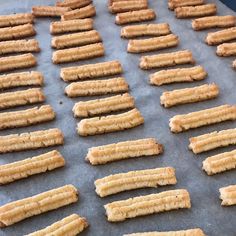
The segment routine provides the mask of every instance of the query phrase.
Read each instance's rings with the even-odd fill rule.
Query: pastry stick
[[[16,13],[18,14],[5,15],[1,15],[0,18],[0,27],[7,27],[19,25],[28,24],[28,23],[32,24],[34,21],[34,16],[30,13]]]
[[[215,107],[208,109],[206,109],[195,112],[190,113],[181,115],[177,115],[171,118],[170,121],[169,125],[172,132],[177,133],[182,132],[187,130],[204,126],[218,123],[231,120],[236,120],[236,106],[226,105],[222,105],[220,106]]]
[[[219,190],[220,192],[220,198],[222,201],[221,205],[223,206],[227,206],[236,205],[236,185],[231,185],[229,186],[220,188]]]
[[[90,162],[90,164],[95,165],[105,164],[111,162],[121,160],[123,160],[136,157],[145,157],[162,154],[163,150],[163,146],[162,145],[158,143],[158,141],[153,138],[147,138],[145,139],[132,140],[121,142],[95,147],[90,148],[86,157],[86,160]]]
[[[235,70],[236,68],[236,60],[234,60],[232,64],[232,66]]]
[[[79,122],[77,127],[78,134],[81,136],[86,136],[100,134],[108,133],[113,132],[122,131],[126,129],[130,129],[140,125],[144,123],[144,119],[139,111],[136,108],[126,112],[116,115],[112,115],[100,117],[90,118],[84,119]]]
[[[218,46],[217,45],[217,50],[216,52],[218,56],[225,56],[223,57],[231,56],[235,56],[236,54],[236,43],[224,43],[222,44]]]
[[[15,181],[18,180],[29,177],[36,174],[43,173],[47,171],[50,171],[63,166],[65,165],[65,161],[61,154],[57,151],[55,150],[46,153],[19,161],[10,163],[11,164],[0,165],[0,183],[1,185],[10,183]]]
[[[190,197],[188,191],[184,189],[179,189],[175,190],[165,191],[160,193],[141,196],[127,199],[127,200],[116,201],[105,205],[105,208],[108,221],[113,222],[123,221],[129,218],[134,218],[138,216],[142,216],[157,213],[185,208],[191,208]]]
[[[164,36],[156,37],[145,39],[141,39],[129,40],[127,51],[131,53],[138,53],[151,51],[168,48],[177,46],[179,42],[178,36],[177,36],[173,34],[171,34]]]
[[[178,7],[190,6],[194,6],[201,5],[205,3],[205,0],[168,0],[168,6],[170,10],[173,10]]]
[[[63,7],[71,7],[69,8],[74,9],[84,7],[92,3],[92,0],[63,0],[65,1],[60,1],[56,2],[56,6]]]
[[[32,12],[34,16],[39,17],[59,17],[66,12],[70,11],[71,9],[70,7],[66,7],[50,6],[33,6],[32,8]]]
[[[74,203],[78,201],[78,193],[76,188],[72,185],[66,185],[59,188],[56,188],[30,197],[8,203],[0,207],[0,227],[4,227],[12,225],[18,222],[33,216],[41,214],[49,211],[54,210],[67,205]]]

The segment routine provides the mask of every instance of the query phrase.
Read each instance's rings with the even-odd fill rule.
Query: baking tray
[[[161,50],[161,52],[167,52],[179,49],[190,49],[193,53],[197,63],[204,66],[209,74],[208,79],[202,82],[177,84],[158,87],[148,85],[148,76],[151,71],[143,71],[138,68],[140,55],[126,53],[127,41],[120,38],[120,27],[114,24],[114,15],[109,14],[105,0],[94,0],[97,12],[95,19],[95,28],[100,32],[103,39],[106,52],[105,57],[59,66],[53,65],[51,59],[52,51],[50,47],[51,37],[49,30],[50,18],[36,19],[35,25],[37,32],[36,38],[39,42],[42,50],[37,56],[38,65],[35,69],[42,72],[45,77],[44,91],[47,98],[46,103],[51,104],[57,114],[56,120],[45,124],[24,128],[14,129],[0,132],[1,135],[58,127],[62,130],[65,136],[65,144],[57,148],[66,159],[66,167],[0,187],[0,204],[24,198],[41,192],[68,184],[73,184],[79,189],[80,199],[78,203],[31,218],[1,230],[0,235],[5,236],[14,236],[23,235],[45,227],[73,213],[77,213],[87,218],[91,226],[80,235],[94,235],[98,236],[111,235],[122,235],[126,233],[157,230],[161,231],[200,227],[209,235],[219,235],[236,236],[235,217],[236,207],[221,207],[218,189],[223,186],[235,184],[236,172],[232,171],[210,177],[201,170],[202,162],[207,156],[234,149],[232,147],[224,148],[198,155],[194,155],[188,148],[188,138],[212,131],[236,127],[235,122],[228,122],[197,129],[178,134],[172,134],[169,129],[168,122],[171,117],[177,114],[186,113],[227,103],[232,104],[236,103],[236,72],[232,70],[231,65],[233,58],[220,58],[215,55],[216,48],[208,46],[203,42],[208,31],[194,32],[191,28],[191,20],[177,20],[172,12],[167,10],[167,0],[149,0],[151,8],[155,9],[158,17],[154,22],[168,22],[171,26],[172,31],[180,37],[180,45],[175,49]],[[79,137],[76,132],[76,121],[71,110],[75,101],[86,100],[90,98],[79,98],[73,99],[67,98],[64,94],[65,83],[59,77],[61,67],[106,61],[118,59],[122,63],[124,70],[124,75],[130,86],[130,91],[136,100],[136,105],[145,118],[145,124],[139,127],[127,131],[89,137]],[[120,223],[111,223],[107,222],[103,205],[110,202],[136,196],[164,191],[179,188],[186,188],[191,194],[192,208],[130,219]],[[178,182],[175,186],[163,187],[156,189],[144,189],[125,192],[101,199],[95,193],[93,180],[111,174],[133,170],[171,166],[176,168]],[[157,157],[139,158],[121,161],[99,166],[90,166],[84,159],[89,147],[127,140],[154,136],[165,146],[164,154]],[[168,110],[160,106],[159,97],[163,91],[194,86],[215,81],[220,86],[220,96],[216,99],[199,103],[177,106]],[[14,0],[2,1],[0,3],[0,14],[9,14],[15,12],[29,12],[33,5],[52,5],[55,1],[41,0],[24,0],[18,1]],[[54,148],[36,150],[0,155],[0,164],[21,160],[27,157],[38,155]],[[236,14],[219,1],[210,0],[207,2],[217,2],[219,15]]]

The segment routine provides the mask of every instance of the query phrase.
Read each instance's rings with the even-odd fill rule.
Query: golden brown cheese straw
[[[173,185],[177,183],[175,173],[175,169],[171,167],[161,168],[151,169],[132,171],[125,173],[121,173],[107,176],[101,179],[97,179],[94,183],[96,188],[96,193],[101,197],[103,197],[121,192],[134,189],[145,188],[150,187],[155,188],[160,186],[169,185]]]
[[[178,45],[179,41],[178,36],[177,36],[173,34],[168,34],[170,35],[156,37],[145,39],[141,39],[129,40],[127,51],[133,53],[138,53],[152,51],[167,48],[174,47]]]
[[[84,119],[79,122],[77,130],[79,135],[82,136],[86,136],[100,134],[108,133],[113,132],[122,131],[126,129],[130,129],[140,125],[144,123],[144,119],[139,111],[135,108],[130,111],[126,112],[116,115],[112,115],[100,117],[90,118]]]
[[[182,132],[187,130],[204,126],[218,123],[231,120],[236,120],[236,106],[226,105],[221,105],[223,106],[219,106],[208,109],[201,110],[199,111],[181,115],[177,115],[171,118],[170,121],[169,125],[172,132],[177,133]]]
[[[130,108],[134,108],[135,105],[133,97],[127,93],[126,93],[122,95],[118,95],[110,97],[105,98],[86,101],[82,101],[75,104],[73,108],[73,112],[75,117],[87,117],[104,114],[111,113],[109,112],[124,110]]]
[[[66,12],[70,11],[71,9],[70,7],[66,7],[50,6],[33,6],[32,8],[32,12],[34,16],[39,17],[59,17],[65,13]]]
[[[108,221],[112,222],[123,221],[129,218],[136,218],[134,217],[157,213],[185,208],[191,208],[190,197],[188,191],[184,189],[179,189],[175,190],[165,191],[160,193],[141,196],[132,198],[125,200],[117,201],[104,205],[106,212]]]
[[[154,10],[150,9],[143,9],[145,10],[129,11],[131,12],[118,13],[116,16],[115,23],[119,25],[127,24],[128,23],[139,22],[152,20],[156,18],[156,14]]]
[[[62,235],[75,236],[82,232],[84,229],[88,227],[88,223],[86,219],[76,214],[73,214],[63,219],[59,221],[58,221],[53,224],[49,226],[44,229],[37,231],[27,235],[25,236],[37,236],[56,235]]]
[[[149,156],[158,155],[162,153],[163,151],[163,146],[157,142],[158,141],[153,138],[148,138],[146,139],[132,140],[100,146],[90,148],[86,157],[86,161],[87,160],[93,165],[105,164],[111,162],[121,160],[123,160],[136,157],[145,157]]]
[[[86,19],[78,19],[74,20],[62,21],[52,22],[50,25],[50,30],[51,34],[57,34],[69,32],[83,31],[88,30],[92,30],[93,28],[93,19],[89,19],[90,18]]]
[[[63,166],[65,165],[65,161],[61,154],[57,151],[55,150],[37,156],[8,164],[2,165],[0,165],[0,183],[1,185],[10,183],[15,181],[18,180],[29,177],[36,174],[43,173],[47,171],[50,171]]]
[[[107,94],[123,92],[127,92],[129,88],[128,84],[125,80],[124,78],[120,77],[111,79],[103,80],[96,80],[80,82],[74,82],[69,85],[65,88],[65,94],[70,97],[85,96],[103,95]]]
[[[62,68],[61,71],[60,75],[63,80],[67,82],[72,81],[88,79],[113,75],[121,74],[123,71],[122,67],[119,61],[106,61],[108,62],[103,62],[99,63],[91,64],[84,65],[72,67]]]
[[[56,2],[56,6],[63,7],[71,7],[69,8],[74,9],[84,7],[92,3],[92,0],[63,0],[65,1],[60,1]]]
[[[159,71],[152,74],[151,73],[149,77],[150,81],[150,84],[158,86],[165,84],[177,83],[182,82],[191,82],[205,79],[207,77],[207,73],[202,66],[196,66],[194,67],[186,68],[182,68],[163,70]]]
[[[0,207],[0,227],[6,227],[23,220],[33,216],[41,214],[73,203],[78,201],[78,193],[76,188],[72,185],[65,185],[65,186],[47,191],[34,196],[11,202]]]
[[[227,206],[236,205],[236,185],[229,185],[231,186],[224,187],[219,189],[220,193],[220,198],[222,201],[221,205],[223,206]]]
[[[133,11],[137,10],[146,9],[148,8],[148,4],[147,0],[129,0],[127,1],[122,1],[114,2],[108,7],[110,12],[113,13],[117,13]]]
[[[215,98],[219,95],[219,89],[217,85],[213,83],[214,84],[207,84],[191,88],[180,89],[176,90],[163,92],[160,98],[160,103],[165,107],[170,107],[181,104],[191,103],[198,102]]]
[[[218,56],[225,56],[223,57],[231,56],[235,56],[236,54],[236,43],[224,43],[222,44],[218,46],[217,45],[217,50],[216,52]]]
[[[203,162],[203,170],[205,170],[206,171],[208,175],[212,175],[230,170],[235,169],[236,167],[236,150],[232,150],[234,151],[226,152],[222,153],[217,155],[206,158]]]
[[[146,56],[142,56],[140,60],[140,64],[139,65],[141,69],[149,69],[163,67],[168,66],[172,66],[184,64],[193,64],[195,63],[192,53],[188,50],[182,50],[184,51],[179,51],[168,53],[159,54],[155,55]]]
[[[205,3],[205,0],[168,0],[168,6],[170,10],[173,10],[178,7],[190,6],[194,6],[201,5]]]
[[[0,27],[8,27],[13,26],[26,24],[31,23],[33,23],[34,19],[34,16],[30,13],[16,13],[18,14],[5,15],[1,15],[0,18]]]

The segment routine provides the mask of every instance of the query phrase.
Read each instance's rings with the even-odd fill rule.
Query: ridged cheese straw
[[[0,18],[0,27],[8,27],[12,26],[21,25],[31,23],[35,22],[34,21],[34,16],[30,13],[16,13],[18,14],[5,15],[1,15]]]
[[[104,197],[110,195],[125,191],[130,190],[149,187],[156,188],[160,186],[173,185],[177,183],[175,173],[175,169],[171,167],[161,168],[151,169],[132,171],[125,173],[121,173],[110,175],[100,179],[97,179],[94,183],[96,188],[96,192],[100,197]]]
[[[205,0],[168,0],[168,6],[170,10],[173,10],[178,7],[190,6],[194,6],[201,5],[205,3]]]
[[[165,191],[160,193],[141,196],[127,199],[127,200],[116,201],[105,205],[105,208],[108,221],[113,222],[123,221],[129,218],[136,218],[134,217],[157,213],[185,208],[191,208],[190,197],[188,191],[184,189],[178,189],[176,190]]]
[[[231,120],[236,120],[236,106],[228,105],[223,105],[215,107],[208,109],[206,109],[186,114],[181,115],[177,115],[171,118],[170,121],[169,125],[172,132],[177,133],[182,132],[187,130],[204,126],[218,123]]]
[[[70,11],[71,9],[70,7],[66,7],[50,6],[33,6],[32,8],[32,12],[34,16],[39,17],[59,17],[65,13],[66,12]]]
[[[181,104],[191,103],[198,102],[215,98],[219,95],[219,88],[216,84],[212,83],[213,84],[207,84],[195,87],[189,88],[181,89],[170,91],[163,92],[160,98],[160,103],[165,107],[170,107]]]
[[[58,151],[54,150],[46,153],[19,161],[10,163],[11,164],[0,165],[0,183],[1,185],[10,183],[15,181],[18,180],[29,177],[33,175],[46,172],[46,171],[50,171],[63,166],[65,165],[65,161],[63,157]]]
[[[73,214],[63,219],[59,221],[58,221],[51,225],[45,228],[27,235],[25,236],[42,236],[53,235],[58,236],[60,235],[75,236],[82,232],[84,229],[88,227],[88,223],[86,219],[76,214]]]
[[[92,3],[92,0],[63,0],[65,1],[60,1],[56,2],[56,6],[65,7],[71,7],[69,8],[74,9],[84,7]]]
[[[153,138],[148,138],[144,139],[132,140],[121,142],[95,147],[90,148],[86,157],[86,160],[90,162],[90,164],[95,165],[104,164],[115,161],[129,159],[129,158],[140,157],[145,157],[149,156],[158,155],[162,153],[163,151],[163,145],[159,144],[157,140]]]
[[[33,216],[41,214],[49,211],[54,210],[67,205],[74,203],[78,201],[78,193],[76,188],[72,185],[65,185],[65,186],[58,188],[53,189],[30,197],[8,203],[0,207],[0,227],[6,227],[23,220]]]
[[[211,156],[207,158],[203,161],[203,170],[205,170],[206,171],[208,175],[212,175],[224,172],[230,170],[235,169],[236,167],[236,150],[232,150],[234,151],[226,152],[222,153],[217,155]]]
[[[140,125],[144,123],[144,119],[139,111],[135,108],[130,111],[126,112],[116,115],[112,115],[100,117],[90,118],[84,119],[79,122],[77,127],[78,134],[81,136],[85,136],[115,132],[133,128]]]
[[[224,43],[222,44],[218,46],[217,45],[217,50],[216,52],[218,56],[225,56],[223,57],[231,56],[235,56],[236,54],[236,43]]]
[[[29,150],[48,147],[51,146],[62,145],[64,141],[63,133],[59,129],[55,128],[53,129],[52,129],[37,131],[26,133],[8,135],[4,136],[0,136],[0,153],[14,152],[17,151]]]
[[[220,198],[222,201],[221,205],[223,206],[227,206],[236,205],[236,185],[231,185],[229,186],[220,188],[219,190],[220,192]]]

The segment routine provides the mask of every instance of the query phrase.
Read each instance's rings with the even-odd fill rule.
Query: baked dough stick
[[[171,34],[164,36],[156,37],[145,39],[141,39],[129,40],[127,51],[131,53],[139,53],[152,51],[162,49],[173,47],[177,46],[179,42],[178,36],[177,36],[173,34]]]
[[[126,92],[129,90],[129,86],[125,79],[123,77],[119,77],[117,78],[110,79],[104,80],[96,80],[80,82],[74,82],[69,85],[65,88],[65,92],[68,97],[88,96],[101,95],[109,94],[114,93]]]
[[[232,66],[236,71],[236,60],[234,60],[232,64]]]
[[[131,12],[118,13],[116,16],[115,23],[119,25],[121,25],[136,22],[140,22],[153,20],[156,18],[156,14],[154,10],[152,9],[143,9],[145,10],[129,11]]]
[[[9,163],[11,164],[0,165],[0,183],[1,185],[10,183],[20,179],[26,178],[36,174],[43,173],[47,171],[50,171],[63,166],[65,165],[65,161],[61,154],[58,151],[54,150],[34,157],[25,159],[20,161]]]
[[[169,125],[172,132],[177,133],[182,132],[187,130],[204,126],[218,123],[231,120],[236,120],[236,106],[228,105],[223,105],[215,107],[208,109],[206,109],[186,114],[181,115],[177,115],[171,118],[170,121]]]
[[[88,223],[86,219],[76,214],[73,214],[47,227],[46,228],[27,235],[25,236],[44,236],[51,235],[60,236],[64,235],[71,236],[75,236],[82,232],[84,229],[88,227]]]
[[[219,89],[217,85],[213,83],[211,84],[207,84],[195,87],[175,90],[163,92],[160,98],[160,103],[166,108],[181,104],[191,103],[198,102],[215,98],[219,95]]]
[[[0,227],[6,227],[23,220],[33,216],[41,214],[49,211],[54,210],[67,205],[74,203],[78,201],[78,193],[76,188],[72,185],[65,185],[65,186],[47,191],[34,196],[22,199],[17,201],[11,202],[0,207]]]
[[[78,134],[81,136],[86,136],[100,134],[126,130],[126,129],[130,129],[140,125],[144,123],[144,119],[139,111],[136,108],[126,112],[116,115],[112,115],[100,117],[90,118],[84,119],[79,122],[77,127]]]
[[[56,64],[70,62],[76,61],[89,59],[91,58],[100,57],[104,55],[104,47],[102,43],[96,43],[92,44],[79,47],[72,48],[66,49],[56,50],[58,51],[53,52],[53,56],[52,59],[54,64]]]
[[[95,147],[90,148],[86,157],[86,160],[90,162],[90,164],[95,165],[104,164],[115,161],[127,159],[137,157],[142,157],[157,155],[161,154],[163,151],[163,146],[157,142],[157,140],[153,138],[145,138],[147,139],[142,139],[126,141],[122,142]]]
[[[168,2],[168,6],[170,10],[173,10],[178,7],[190,6],[194,6],[201,5],[205,3],[205,0],[169,0]]]
[[[226,152],[222,153],[217,155],[206,158],[203,162],[203,170],[205,170],[206,171],[208,175],[212,175],[223,172],[229,170],[235,169],[236,167],[236,150],[232,150],[234,151]]]
[[[60,75],[63,80],[67,82],[72,81],[88,79],[113,75],[121,74],[123,71],[122,67],[119,61],[106,61],[108,62],[103,62],[99,63],[91,64],[84,65],[72,67],[62,68],[61,71]]]
[[[208,45],[215,45],[219,44],[232,40],[236,39],[236,27],[231,27],[233,28],[230,28],[222,30],[215,32],[208,33],[206,38],[205,40]]]
[[[11,92],[1,93],[0,96],[0,109],[4,109],[18,106],[22,105],[38,103],[45,101],[45,97],[43,92],[41,89],[37,88],[33,88],[31,89],[23,90]]]
[[[82,31],[89,30],[93,29],[93,19],[88,18],[86,19],[78,19],[74,20],[62,21],[52,22],[50,25],[50,30],[51,34],[58,34],[62,33],[71,32]]]
[[[121,173],[107,176],[101,179],[97,179],[94,183],[96,188],[96,192],[100,197],[104,197],[110,195],[125,191],[130,190],[149,187],[155,188],[159,186],[172,185],[176,184],[177,182],[175,174],[175,169],[171,167],[161,168],[151,169],[132,171],[125,173]]]
[[[70,11],[72,9],[68,7],[49,6],[33,6],[32,8],[32,12],[34,16],[39,17],[59,17],[66,12]]]
[[[30,13],[16,13],[18,14],[4,15],[0,15],[0,27],[6,27],[20,25],[31,23],[35,22],[34,21],[34,16]]]
[[[223,57],[231,56],[235,56],[236,54],[236,43],[224,43],[222,44],[218,46],[217,45],[217,50],[216,52],[218,56],[225,56]]]
[[[223,206],[227,206],[236,205],[236,185],[229,185],[231,186],[224,187],[219,189],[220,193],[220,198],[222,201],[221,205]]]
[[[162,67],[179,65],[184,64],[194,64],[195,62],[192,55],[191,51],[187,50],[182,50],[184,51],[179,51],[168,53],[159,54],[147,56],[142,56],[140,60],[140,64],[139,65],[141,69],[147,69],[158,68]]]
[[[138,216],[148,215],[150,214],[162,212],[184,208],[191,208],[190,197],[188,191],[184,189],[179,189],[175,190],[165,191],[160,193],[147,195],[131,198],[125,200],[117,201],[104,205],[106,212],[108,221],[112,222],[123,221],[129,218],[134,218]]]
[[[84,7],[92,3],[92,0],[63,0],[65,1],[60,1],[56,2],[56,6],[63,7],[71,7],[69,8],[74,9]]]
[[[126,93],[122,95],[118,95],[110,97],[105,98],[86,101],[82,101],[75,104],[73,108],[73,112],[75,117],[87,117],[104,114],[110,113],[114,111],[118,111],[127,109],[132,108],[136,107],[135,106],[134,98],[130,95]]]

